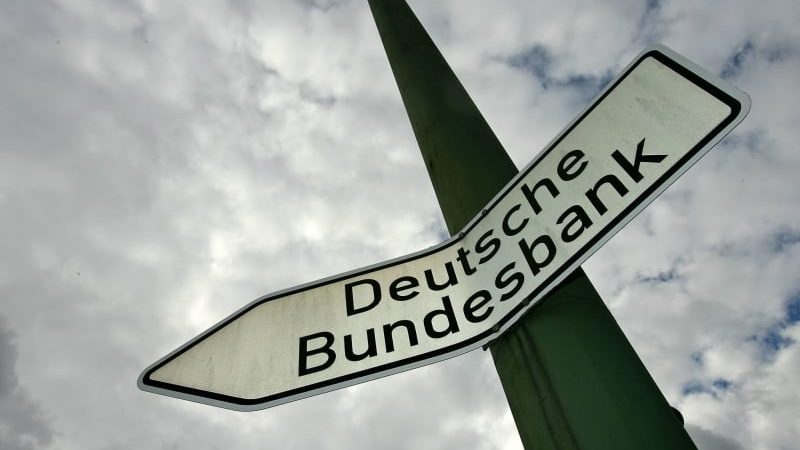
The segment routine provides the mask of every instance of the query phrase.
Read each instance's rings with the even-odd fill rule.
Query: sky
[[[358,449],[518,449],[522,447],[489,353],[480,350],[430,366],[258,412],[241,413],[142,392],[135,381],[145,367],[252,300],[267,293],[417,251],[442,241],[448,235],[365,0],[174,1],[4,1],[0,8],[0,449],[108,450],[122,448],[183,449],[339,448]],[[743,123],[582,266],[669,402],[682,412],[689,432],[700,449],[800,449],[800,389],[800,211],[797,84],[800,79],[800,6],[794,1],[629,1],[409,0],[414,9],[519,168],[527,164],[647,45],[663,43],[750,94],[753,109]]]

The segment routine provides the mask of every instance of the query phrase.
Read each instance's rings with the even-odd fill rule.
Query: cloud
[[[159,2],[1,2],[0,10],[0,202],[0,291],[5,322],[0,322],[0,446],[7,448],[101,449],[130,447],[131,441],[148,448],[521,448],[488,355],[480,352],[385,379],[252,414],[241,414],[140,392],[133,383],[142,368],[249,301],[265,293],[422,249],[443,239],[443,223],[369,11],[364,1],[205,2],[202,6]],[[670,402],[681,409],[700,448],[795,448],[798,441],[796,373],[800,373],[797,274],[800,270],[797,128],[800,110],[792,99],[800,69],[796,1],[763,2],[543,2],[442,0],[410,2],[519,167],[530,161],[645,44],[661,41],[748,91],[754,104],[746,121],[590,260],[585,268]]]
[[[687,426],[688,433],[689,433],[698,449],[707,450],[742,450],[745,448],[736,442],[724,436],[718,435],[711,431],[695,426]]]
[[[602,88],[610,82],[613,77],[610,71],[599,75],[591,74],[571,74],[558,78],[553,75],[554,59],[550,52],[545,47],[536,45],[520,54],[512,55],[508,60],[508,64],[515,68],[531,73],[545,90],[556,89],[576,97],[575,102],[581,105],[585,104],[598,94]]]
[[[0,446],[5,449],[12,450],[25,450],[39,448],[48,445],[53,441],[54,435],[53,427],[40,405],[32,399],[27,389],[20,385],[16,368],[18,352],[14,333],[9,327],[5,318],[0,314]]]

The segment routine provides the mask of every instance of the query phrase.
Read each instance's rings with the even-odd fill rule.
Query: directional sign
[[[658,46],[644,52],[571,124],[485,207],[457,236],[427,250],[259,298],[146,369],[138,381],[143,390],[238,410],[260,409],[428,364],[478,348],[498,336],[614,234],[742,120],[749,109],[748,96],[668,49]]]

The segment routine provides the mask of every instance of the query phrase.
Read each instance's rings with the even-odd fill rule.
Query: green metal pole
[[[697,449],[583,271],[579,269],[514,327],[491,345],[493,358],[525,449]],[[450,234],[459,231],[517,173],[517,169],[449,66],[404,0],[368,0]]]

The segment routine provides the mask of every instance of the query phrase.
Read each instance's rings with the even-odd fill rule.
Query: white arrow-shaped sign
[[[478,348],[499,335],[621,228],[744,118],[749,108],[748,96],[663,46],[644,51],[607,89],[455,237],[424,251],[259,298],[146,369],[138,381],[143,390],[238,410],[260,409],[432,363]]]

